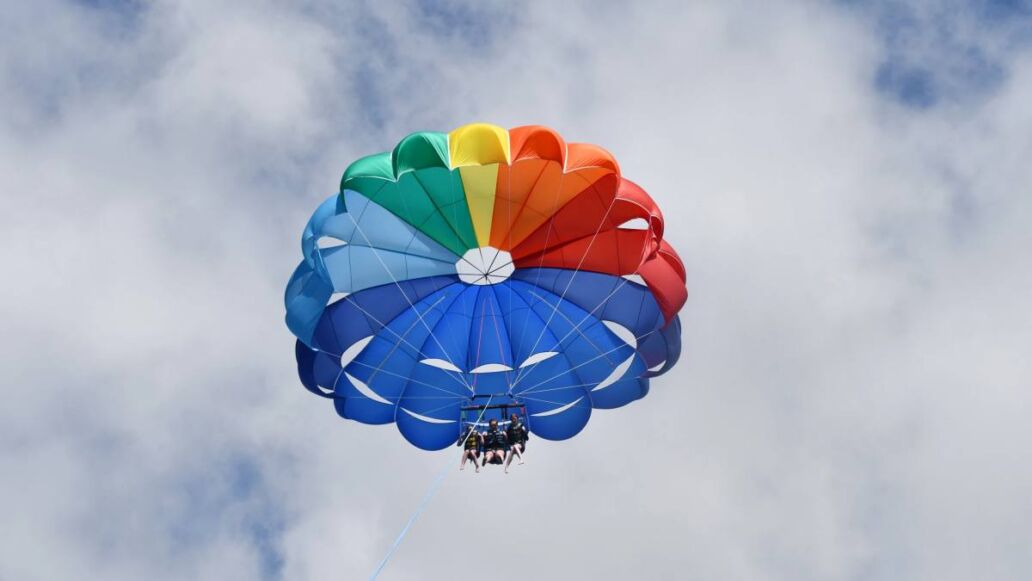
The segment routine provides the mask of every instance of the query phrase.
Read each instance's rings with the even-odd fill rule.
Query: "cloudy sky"
[[[666,211],[669,238],[687,263],[689,289],[682,360],[641,402],[595,416],[583,434],[563,443],[532,442],[527,464],[509,475],[451,473],[380,578],[394,580],[473,578],[517,579],[952,580],[1032,578],[1032,259],[1032,9],[1022,0],[660,3],[446,2],[82,1],[5,1],[0,14],[0,288],[0,580],[357,579],[368,577],[451,454],[418,452],[393,429],[348,423],[301,388],[294,372],[293,339],[283,324],[282,290],[300,255],[299,236],[310,211],[336,188],[349,161],[388,148],[413,130],[448,130],[472,121],[551,125],[570,140],[603,144]]]

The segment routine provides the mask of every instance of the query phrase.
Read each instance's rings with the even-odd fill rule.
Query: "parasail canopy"
[[[645,191],[622,176],[611,154],[594,145],[565,142],[555,131],[535,125],[510,129],[477,122],[447,134],[425,132],[408,135],[392,151],[356,160],[344,173],[339,192],[320,204],[301,236],[303,258],[286,287],[287,325],[297,338],[296,355],[300,380],[310,392],[333,400],[338,415],[367,424],[395,423],[405,439],[424,450],[442,449],[458,440],[470,405],[492,410],[520,410],[531,433],[558,441],[580,433],[594,409],[618,408],[647,394],[650,379],[673,367],[680,353],[680,324],[677,313],[686,300],[685,271],[674,249],[663,239],[664,219],[658,207]]]

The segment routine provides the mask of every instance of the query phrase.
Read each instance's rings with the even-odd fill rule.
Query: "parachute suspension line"
[[[437,396],[441,398],[464,399],[468,395],[459,395],[438,386],[425,382],[410,378],[410,376],[401,374],[384,369],[379,368],[380,373],[401,379],[406,379],[411,383],[421,385],[451,395],[447,396]],[[374,369],[378,369],[370,364],[355,360],[352,364]],[[400,400],[402,396],[385,397],[385,399],[396,399]]]
[[[521,216],[529,200],[531,194],[536,190],[537,186],[547,167],[543,165],[541,170],[538,174],[530,188],[528,194],[521,203],[516,215],[517,219]],[[510,259],[502,264],[490,270],[492,273],[515,263],[516,259],[513,259],[510,254]],[[508,247],[511,251],[513,247],[512,227],[511,226],[507,233]],[[553,207],[557,206],[558,197],[564,173],[560,178],[558,189],[553,200]],[[512,224],[511,202],[511,197],[507,206],[510,227]],[[510,170],[509,177],[509,190],[511,193],[511,179],[512,173]],[[547,244],[548,235],[546,232],[546,246]],[[543,256],[539,266],[543,263]],[[529,235],[524,235],[524,239],[528,236]]]
[[[512,160],[507,170],[505,195],[506,217],[506,236],[507,242],[505,246],[510,254],[509,263],[514,263],[511,254],[514,250],[513,243],[513,226],[514,228],[512,177],[515,172],[514,167],[517,160]],[[509,341],[511,367],[517,367],[516,344],[511,333],[511,329],[513,318],[514,291],[512,281],[506,281],[506,298],[508,302],[508,315],[504,320]],[[548,166],[547,164],[542,164],[542,168],[532,186],[526,192],[516,213],[517,218],[521,215],[526,204]],[[512,387],[515,379],[510,370],[505,373],[507,394],[512,401]],[[503,264],[500,268],[508,265]]]
[[[345,371],[343,365],[338,372],[335,379],[332,387],[333,395],[335,399],[340,396],[337,396],[337,388],[340,378],[344,375]]]
[[[532,393],[536,395],[549,392],[555,392],[576,389],[580,389],[597,385],[597,382],[571,384],[539,390],[531,392],[522,392],[517,396],[523,400],[547,401],[545,403],[555,403],[544,400],[527,396],[526,393]]]
[[[428,383],[412,379],[407,376],[381,369],[381,373],[407,380],[412,383],[418,384],[447,394],[446,396],[407,396],[407,399],[446,399],[451,400],[464,399],[468,396],[462,395],[457,395],[447,390]],[[342,367],[334,380],[332,391],[335,395],[340,378],[344,375],[345,371]],[[397,403],[403,396],[391,396],[387,397],[381,396],[388,400]],[[352,364],[373,368],[373,365],[358,361],[353,361]],[[333,395],[332,398],[343,398],[344,396]]]
[[[566,333],[559,342],[560,343],[573,334],[576,333],[589,345],[598,353],[602,353],[602,348],[596,345],[582,330],[581,325],[590,318],[591,313],[576,323],[564,312],[557,312],[563,320],[570,324],[571,330]],[[534,292],[530,291],[532,295],[545,302],[545,297]]]
[[[560,406],[568,404],[570,402],[566,401],[558,402],[542,398],[530,397],[521,398],[527,401],[533,401],[555,405]],[[575,387],[583,388],[587,385],[593,385],[591,384],[583,384],[585,385],[574,386],[570,386],[565,389],[572,389]]]
[[[395,285],[410,307],[416,314],[419,321],[428,332],[430,336],[437,344],[443,354],[448,354],[433,331],[415,305],[403,287],[386,264],[378,250],[366,234],[359,221],[352,218],[354,224],[357,231],[365,240],[368,248],[372,250],[375,257]],[[469,385],[464,378],[459,377],[460,381],[469,389]],[[423,354],[422,349],[416,349],[417,353]]]
[[[444,211],[430,195],[426,187],[420,179],[417,172],[412,172],[411,174],[415,182],[425,194],[426,198],[431,204],[439,215],[444,216]],[[460,219],[459,209],[460,204],[451,204],[452,214],[452,218],[457,223]],[[464,242],[462,237],[452,224],[445,220],[445,223],[458,240]],[[406,212],[410,211],[406,198],[402,197],[402,201]],[[458,258],[472,267],[476,266],[469,262],[463,255]],[[450,178],[454,180],[454,175]]]
[[[502,335],[499,325],[498,318],[501,318],[502,313],[500,311],[499,317],[495,317],[495,322],[494,326],[496,339],[499,346],[503,344]],[[507,388],[506,387],[507,392],[511,397],[511,388],[513,384],[511,380],[510,374],[513,371],[504,371]],[[511,341],[509,341],[510,353],[510,360],[515,366],[516,358]],[[493,292],[497,303],[497,293]],[[505,325],[504,318],[501,324]],[[493,314],[493,305],[491,308]],[[499,308],[502,308],[499,303]]]
[[[480,357],[483,344],[482,337],[483,337],[484,323],[486,318],[482,313],[481,316],[480,327],[478,333],[476,358],[470,368],[471,369],[478,367],[481,365]],[[476,384],[480,374],[474,374],[472,385],[472,391],[475,396],[476,393]],[[477,298],[479,302],[479,293],[484,291],[481,289],[477,289],[478,296]]]
[[[426,200],[430,202],[437,214],[444,217],[442,209],[436,202],[430,194],[423,182],[419,179],[418,172],[413,171],[410,175],[411,175],[415,183],[422,192]],[[403,207],[404,214],[408,214],[412,211],[407,202],[407,197],[403,196],[402,195],[401,200]],[[462,237],[445,218],[445,223],[458,240],[462,242]],[[381,186],[382,187],[375,192],[378,193],[386,186]],[[414,235],[410,241],[415,239]],[[462,257],[458,257],[464,261],[465,261]],[[378,202],[372,202],[379,204]],[[356,222],[356,227],[358,226]]]
[[[430,416],[435,412],[451,407],[455,407],[455,403],[453,401],[432,409],[426,410],[420,410],[419,414]],[[459,399],[469,399],[464,397],[463,397]]]
[[[505,246],[510,254],[510,262],[511,260],[511,252],[514,250],[512,246],[512,230],[513,226],[512,205],[513,200],[512,193],[512,176],[514,172],[514,166],[517,160],[511,160],[506,173],[505,203],[506,211],[506,236],[507,242]],[[509,290],[508,297],[508,321],[512,321],[512,295],[511,282],[507,286]],[[524,202],[529,198],[529,194],[534,190],[530,189],[524,198]],[[510,336],[510,351],[512,352],[513,348],[513,344]],[[511,352],[513,362],[515,363],[515,354]],[[507,375],[507,384],[512,384],[508,379]],[[543,166],[542,171],[543,172],[545,166]]]
[[[559,309],[574,281],[594,243],[615,203],[615,195],[609,205],[586,248],[563,290],[555,304],[550,314],[530,351],[534,352],[537,348],[540,342]],[[522,369],[517,373],[516,382],[518,383],[522,377],[531,372],[536,366],[536,364],[526,369]],[[549,232],[551,231],[555,218],[555,213],[549,218]],[[543,265],[544,257],[544,253],[542,253],[541,264]],[[546,249],[547,247],[547,236],[546,238]],[[574,329],[578,329],[575,325]]]
[[[522,397],[525,393],[543,393],[547,391],[554,391],[563,388],[550,388],[546,390],[540,390],[540,392],[535,392],[534,388],[542,385],[568,372],[573,371],[596,360],[605,355],[616,351],[624,346],[620,345],[590,359],[584,361],[567,370],[539,382],[518,393]],[[640,336],[639,339],[643,339],[648,336],[659,331],[659,329],[655,329]]]
[[[416,521],[440,488],[449,472],[453,469],[454,460],[449,456],[449,462],[435,478],[424,496],[376,568],[370,576],[368,581],[375,581]],[[483,417],[494,396],[490,396],[474,424],[478,424]],[[460,447],[460,455],[465,452],[464,448]],[[459,438],[463,437],[461,425]]]
[[[367,380],[367,383],[371,382],[382,369],[384,365],[394,354],[401,346],[403,344],[399,342],[394,344],[388,353],[383,359],[378,366],[375,367]],[[425,310],[428,312],[432,310],[447,297],[442,296]],[[417,322],[413,321],[411,325],[404,332],[402,338],[403,339],[408,336],[411,331],[416,327]],[[413,306],[413,310],[419,315],[418,307]],[[421,349],[416,351],[421,353]]]
[[[389,322],[382,321],[365,309],[355,301],[351,300],[350,302],[347,296],[343,300],[354,306],[366,316],[375,322],[380,325],[381,329],[389,331],[396,339],[407,345],[417,352],[421,352],[421,350],[414,344],[406,340],[405,336],[399,334],[388,326]],[[329,352],[339,357],[343,354],[338,354]]]
[[[549,325],[558,311],[560,306],[565,299],[566,294],[572,286],[577,274],[580,270],[609,215],[615,204],[617,198],[615,193],[607,208],[606,212],[599,221],[598,225],[583,253],[560,296],[537,338],[530,351],[531,353],[535,352]],[[522,368],[518,374],[517,372],[516,383],[536,366],[529,366],[525,372]],[[553,229],[552,225],[558,211],[549,218],[549,227],[548,234]],[[543,250],[540,265],[544,262],[544,252]],[[547,249],[547,239],[548,235],[546,233],[546,241],[543,247]]]
[[[401,378],[407,378],[407,377],[382,369],[383,363],[387,361],[397,348],[402,344],[408,345],[414,351],[418,353],[422,353],[421,349],[417,347],[412,343],[407,340],[407,335],[415,327],[416,323],[415,321],[404,334],[399,334],[388,326],[388,324],[381,321],[364,309],[356,301],[350,301],[350,303],[381,326],[382,329],[389,330],[398,341],[391,350],[380,365],[375,367],[367,363],[355,360],[350,363],[375,369],[366,383],[368,383],[378,373],[383,373]],[[452,371],[446,371],[447,375],[452,378],[463,387],[468,387],[460,378],[454,375]],[[433,308],[447,297],[442,297],[431,306],[429,310]],[[447,393],[451,392],[441,388],[424,384],[438,390]],[[344,370],[342,368],[335,381],[334,388],[336,388],[336,384]],[[341,354],[325,351],[339,358],[344,354]],[[464,396],[453,394],[453,397],[460,398]],[[410,380],[416,383],[422,383],[414,380]]]
[[[606,305],[610,299],[628,283],[628,279],[620,277],[620,281],[614,286],[613,290],[606,295],[593,309],[584,316],[580,322],[573,326],[571,330],[566,333],[562,338],[557,341],[557,344],[561,344],[570,336],[575,332],[581,333],[583,335],[580,330],[581,325],[588,321],[595,313],[597,311]],[[518,373],[515,381],[512,386],[514,386],[531,372],[539,363],[535,363],[528,367],[525,373]],[[643,243],[641,252],[639,256],[639,263],[644,260],[647,245]],[[563,292],[563,297],[569,289],[575,276],[571,276],[566,288]],[[640,340],[656,331],[651,331],[640,337],[636,338]],[[603,356],[619,349],[619,345],[618,347],[607,351]],[[652,227],[650,222],[648,231],[652,234]],[[587,249],[583,258],[582,256],[581,263],[586,256]],[[573,368],[574,369],[581,367],[583,363]],[[598,357],[589,360],[594,362]],[[556,304],[556,309],[558,309],[559,301]],[[596,231],[595,235],[597,236],[598,232]],[[597,348],[596,348],[597,351],[602,351]],[[563,300],[561,296],[559,300]],[[589,341],[593,346],[595,345]],[[555,312],[553,311],[553,317]],[[578,265],[579,270],[580,265]],[[590,250],[590,243],[589,248]]]
[[[428,325],[422,315],[415,306],[403,287],[383,260],[380,254],[365,233],[358,221],[352,220],[356,226],[356,230],[360,233],[385,271],[399,290],[409,305],[415,312],[417,317],[441,351],[442,355],[447,356],[447,351],[434,333],[432,328]],[[460,380],[471,393],[474,391],[472,387],[463,377],[459,377]],[[417,350],[421,354],[423,354],[421,350]]]
[[[415,181],[423,191],[427,199],[435,209],[439,215],[444,216],[444,210],[438,205],[418,176],[418,172],[412,172]],[[458,222],[461,218],[460,208],[461,204],[451,204],[452,216],[454,221]],[[452,224],[445,220],[448,227],[458,240],[463,241],[462,237]],[[475,269],[479,267],[466,259],[465,255],[461,255],[458,259]],[[406,198],[401,198],[407,212],[409,210],[408,204]],[[481,265],[483,262],[483,257],[482,250],[478,245],[478,251],[481,256]],[[451,172],[451,179],[455,179],[455,173]],[[474,242],[477,236],[474,231]]]
[[[588,344],[592,346],[601,357],[605,357],[609,354],[619,349],[620,347],[603,352],[591,339],[587,337],[581,329],[582,325],[589,320],[598,310],[606,305],[609,299],[613,297],[627,282],[627,279],[621,278],[612,291],[605,296],[593,309],[585,314],[580,321],[574,324],[573,320],[564,313],[559,313],[566,322],[570,323],[571,329],[557,341],[558,345],[562,343],[568,338],[575,333],[579,334]],[[543,296],[531,291],[533,296],[543,301],[548,300]],[[533,370],[536,363],[529,368],[527,373]],[[517,380],[525,379],[525,375]]]
[[[566,169],[564,160],[564,166],[558,177],[558,182],[555,187],[552,203],[552,213],[547,223],[548,226],[539,259],[537,277],[534,282],[535,287],[540,280],[541,267],[542,269],[546,254],[544,250],[548,248],[549,240],[551,236],[554,223],[554,217],[560,208],[559,203],[560,193],[562,189],[564,181],[567,176]],[[522,345],[526,334],[526,325],[520,335],[519,344]],[[518,382],[521,374],[518,370],[514,382]],[[531,192],[531,195],[538,185],[536,180]],[[539,181],[544,172],[544,168],[537,179]],[[528,309],[533,313],[533,308],[528,304]],[[521,242],[525,241],[527,236],[525,236]],[[522,208],[526,209],[526,202]],[[564,156],[568,152],[564,150]],[[534,353],[533,349],[529,352]]]

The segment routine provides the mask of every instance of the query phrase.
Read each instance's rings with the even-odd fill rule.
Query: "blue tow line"
[[[385,566],[392,555],[398,547],[418,517],[424,510],[443,482],[446,476],[452,469],[451,462],[437,477],[424,497],[420,504],[410,518],[388,551],[370,577],[370,581],[375,581]]]
[[[369,577],[369,581],[375,581],[416,520],[429,503],[440,487],[448,473],[451,471],[453,464],[449,457],[449,463],[438,475],[431,485],[426,494],[401,531],[377,567]],[[485,404],[485,406],[474,424],[478,423],[482,419],[487,408]],[[487,405],[489,405],[493,395],[488,401]]]

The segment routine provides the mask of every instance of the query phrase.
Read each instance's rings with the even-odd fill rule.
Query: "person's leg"
[[[467,460],[469,456],[469,452],[468,450],[464,450],[460,463],[460,471],[465,469],[464,468]]]
[[[519,461],[519,465],[524,463],[523,456],[522,451],[523,453],[523,444],[514,444],[512,448],[514,455],[518,457]]]
[[[517,446],[512,446],[505,460],[504,467],[504,472],[507,473],[510,465],[512,461],[513,457],[516,454]]]

